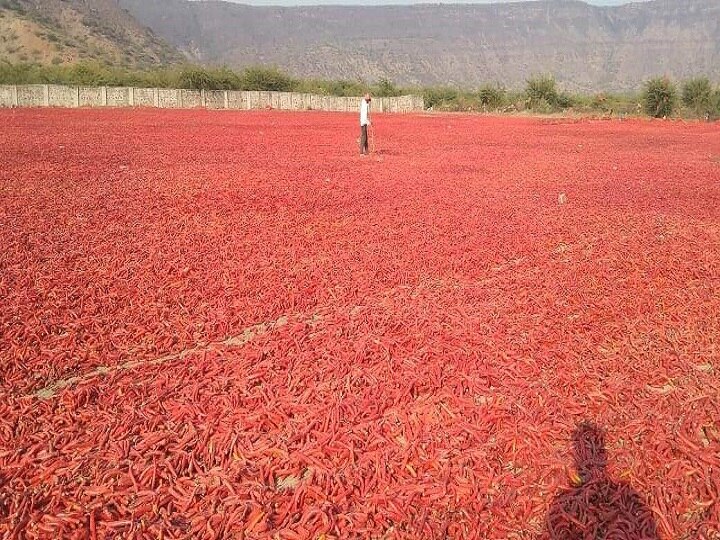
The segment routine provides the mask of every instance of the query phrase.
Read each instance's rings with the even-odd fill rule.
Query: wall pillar
[[[135,88],[131,86],[128,90],[128,102],[130,107],[134,107],[135,103]]]
[[[206,108],[206,94],[205,89],[201,89],[201,106],[202,108]]]
[[[101,97],[101,104],[104,108],[108,105],[107,92],[107,87],[103,85],[100,89]]]
[[[224,93],[224,109],[228,109],[229,107],[229,97],[228,90],[225,90]]]
[[[13,85],[11,93],[12,95],[12,103],[14,107],[19,107],[18,89],[17,85]]]
[[[47,84],[43,86],[44,94],[44,105],[45,107],[49,107],[50,103],[49,96],[49,84],[48,86]]]
[[[183,93],[182,89],[178,89],[176,90],[177,94],[177,101],[180,109],[184,108],[183,97]]]
[[[153,93],[154,107],[159,108],[160,106],[159,93],[159,89],[157,88],[155,88]]]

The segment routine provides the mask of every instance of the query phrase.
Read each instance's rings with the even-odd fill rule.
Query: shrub
[[[183,69],[179,75],[179,85],[183,88],[188,88],[198,90],[227,90],[238,89],[242,87],[242,80],[236,73],[226,68],[216,68],[216,69],[191,66]]]
[[[677,100],[677,91],[675,85],[666,77],[650,79],[645,85],[643,96],[643,100],[646,113],[651,116],[658,118],[671,116],[676,106]]]
[[[439,109],[452,108],[452,104],[457,104],[458,96],[459,92],[455,89],[451,88],[434,87],[432,88],[427,88],[423,90],[423,95],[425,106],[429,108]]]
[[[392,97],[401,95],[402,91],[389,80],[385,78],[380,78],[373,93],[379,97]]]
[[[95,86],[110,85],[114,79],[113,75],[108,68],[97,62],[82,62],[72,66],[66,71],[61,73],[58,78],[67,80],[62,82],[69,84],[83,86]]]
[[[360,81],[350,81],[341,80],[337,81],[332,81],[325,86],[326,93],[330,95],[341,96],[357,96],[365,94],[369,89],[366,84]]]
[[[207,90],[214,86],[215,81],[213,81],[212,77],[205,69],[198,67],[190,67],[182,70],[180,74],[180,86],[187,88],[199,90]]]
[[[480,105],[492,109],[497,109],[504,106],[507,101],[507,93],[505,89],[498,86],[484,85],[478,90],[478,98]]]
[[[221,90],[238,90],[242,88],[242,78],[236,73],[227,67],[223,67],[212,70],[211,73],[214,77],[216,82],[216,89]]]
[[[538,113],[543,114],[549,114],[553,112],[554,108],[551,103],[549,103],[546,99],[542,98],[531,102],[531,106],[532,110]]]
[[[683,84],[682,93],[682,100],[685,105],[693,110],[696,114],[701,115],[711,112],[713,97],[713,92],[711,84],[707,77],[698,77],[687,81]]]
[[[555,79],[549,75],[536,75],[527,80],[526,91],[526,96],[531,108],[535,109],[539,106],[545,107],[549,106],[551,107],[558,101],[558,94]]]
[[[525,94],[526,100],[530,108],[539,112],[552,112],[556,110],[565,109],[573,106],[575,101],[569,94],[558,92],[555,79],[549,75],[537,75],[528,79]]]
[[[326,81],[320,80],[307,80],[301,82],[296,90],[297,91],[326,95],[341,96],[358,96],[362,95],[370,90],[368,85],[361,81],[335,80]]]
[[[570,108],[574,106],[576,102],[575,98],[569,94],[564,92],[557,93],[556,102],[552,105],[557,109],[562,109],[562,110]]]
[[[300,85],[297,81],[276,68],[250,67],[243,72],[241,79],[241,85],[243,90],[260,91],[280,91],[289,92],[294,90]]]
[[[458,111],[479,111],[482,107],[479,101],[479,99],[476,93],[468,92],[458,92],[456,100],[450,103],[445,107],[447,110]]]
[[[28,84],[33,82],[30,73],[30,66],[23,64],[14,64],[4,60],[0,61],[0,84]]]
[[[720,117],[720,87],[711,95],[711,100],[709,116],[714,119]]]

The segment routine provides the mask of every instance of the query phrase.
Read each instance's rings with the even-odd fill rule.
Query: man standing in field
[[[361,128],[360,151],[361,155],[365,155],[368,154],[369,147],[368,140],[368,126],[371,124],[369,114],[371,98],[369,93],[366,93],[361,101],[360,110],[360,124]]]

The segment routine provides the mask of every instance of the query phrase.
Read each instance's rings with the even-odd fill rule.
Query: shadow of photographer
[[[639,494],[628,483],[612,481],[607,472],[607,455],[604,432],[600,427],[588,422],[584,422],[578,426],[573,434],[574,454],[576,473],[572,478],[574,487],[566,490],[556,496],[548,512],[545,537],[555,540],[660,540],[654,516]]]

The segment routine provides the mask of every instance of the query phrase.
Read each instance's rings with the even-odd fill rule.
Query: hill
[[[400,84],[429,84],[472,85],[495,81],[514,87],[521,86],[531,73],[552,72],[566,89],[576,91],[636,89],[647,77],[665,74],[682,79],[699,73],[720,79],[720,3],[716,0],[657,0],[629,5],[600,7],[573,0],[548,0],[491,5],[430,4],[406,6],[361,6],[261,7],[214,1],[192,2],[184,0],[119,0],[135,17],[195,61],[241,67],[257,63],[274,64],[298,76],[376,80],[384,76]]]
[[[116,65],[133,66],[166,64],[180,61],[184,58],[170,45],[158,38],[113,0],[0,0],[0,60],[12,62],[31,62],[59,64],[71,63],[81,60],[91,60]]]

